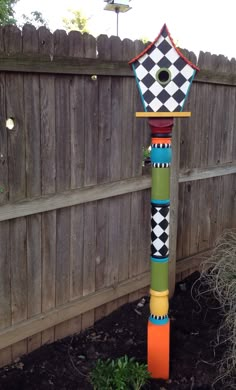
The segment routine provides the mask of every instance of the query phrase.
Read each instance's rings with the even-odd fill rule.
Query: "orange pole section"
[[[169,358],[170,350],[169,352],[170,326],[170,321],[166,324],[160,325],[158,326],[148,321],[148,338],[147,336],[148,343],[147,347],[148,353],[147,352],[148,360],[148,369],[153,379],[154,378],[162,378],[167,380],[169,377]]]
[[[152,142],[153,144],[157,144],[162,143],[171,144],[171,138],[158,138],[152,137]]]

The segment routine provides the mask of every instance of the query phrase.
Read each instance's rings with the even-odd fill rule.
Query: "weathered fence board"
[[[127,63],[144,48],[143,42],[104,36],[96,38],[88,34],[58,31],[52,34],[44,26],[37,30],[27,24],[22,31],[13,26],[0,28],[0,263],[0,366],[44,344],[79,331],[126,302],[136,299],[142,294],[146,294],[149,283],[150,197],[150,169],[142,167],[143,148],[151,144],[147,118],[135,118],[135,112],[143,110],[132,74]],[[171,182],[170,289],[173,294],[176,274],[178,280],[198,268],[201,260],[210,253],[216,239],[223,229],[236,227],[236,135],[235,131],[236,71],[235,61],[229,61],[224,57],[201,52],[198,61],[201,70],[194,83],[185,109],[192,112],[191,118],[176,120],[173,142],[173,164]],[[14,126],[12,130],[6,128],[7,118],[13,118]],[[184,52],[193,62],[197,61],[193,52]]]
[[[6,115],[5,82],[5,74],[1,72],[0,77],[0,104],[1,108],[0,123],[0,143],[1,147],[0,154],[0,204],[2,204],[8,200],[8,191],[5,189],[8,189],[8,160],[7,155],[8,157],[7,142],[7,133],[8,131],[6,127]]]

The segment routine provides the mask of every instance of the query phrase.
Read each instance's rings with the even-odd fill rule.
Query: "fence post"
[[[179,190],[179,174],[180,152],[180,138],[181,134],[180,125],[180,119],[176,118],[174,123],[172,137],[172,148],[173,152],[172,157],[172,163],[170,181],[170,243],[169,266],[169,295],[170,299],[173,296],[175,288],[176,272],[176,263],[177,241],[178,217],[178,206],[179,202],[178,198]]]

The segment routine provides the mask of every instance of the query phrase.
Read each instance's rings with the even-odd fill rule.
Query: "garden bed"
[[[14,364],[0,369],[0,390],[39,390],[43,389],[72,390],[87,390],[92,389],[88,379],[89,374],[97,359],[115,358],[127,355],[142,363],[146,361],[146,333],[149,310],[148,297],[143,297],[143,299],[123,306],[84,332],[43,347],[22,358]],[[201,300],[201,311],[199,305],[191,298],[191,287],[199,274],[195,273],[176,285],[175,295],[170,304],[171,338],[170,377],[169,381],[153,380],[147,385],[145,389],[174,390],[205,390],[210,389],[218,373],[215,363],[220,359],[223,352],[220,348],[214,349],[214,343],[221,319],[221,313],[214,298],[210,295],[206,298]],[[223,390],[222,384],[218,383],[214,387]]]

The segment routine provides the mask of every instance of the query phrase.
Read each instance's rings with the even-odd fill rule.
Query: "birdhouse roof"
[[[164,24],[159,34],[154,41],[145,48],[140,54],[129,61],[130,66],[131,65],[136,62],[136,60],[140,59],[141,57],[147,53],[148,54],[155,48],[157,43],[161,37],[161,36],[166,37],[168,36],[172,45],[172,46],[181,58],[194,69],[197,71],[201,70],[183,55],[183,54],[176,46],[174,42],[166,25],[167,24]],[[164,47],[163,49],[163,55],[165,55],[165,53],[166,49]]]

